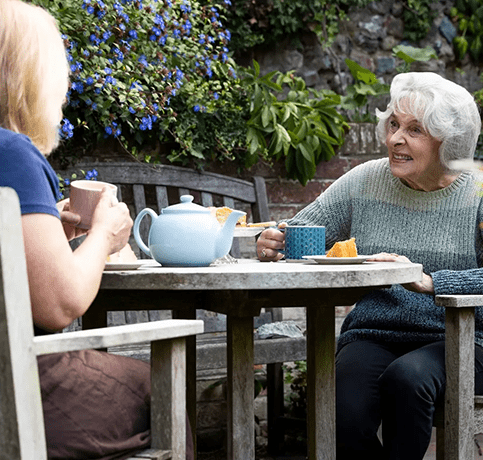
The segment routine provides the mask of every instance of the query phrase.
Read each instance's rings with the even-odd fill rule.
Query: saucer
[[[304,259],[309,260],[315,261],[319,264],[333,265],[348,264],[360,264],[364,262],[371,257],[366,255],[361,255],[354,257],[328,257],[324,255],[311,255],[309,256],[303,256]]]

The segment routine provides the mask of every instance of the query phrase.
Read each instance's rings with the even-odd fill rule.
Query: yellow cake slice
[[[357,257],[357,249],[355,241],[355,238],[351,238],[351,239],[335,243],[333,247],[330,249],[326,255],[328,257]]]
[[[223,225],[233,210],[233,209],[230,208],[225,206],[223,207],[208,207],[208,208],[212,214],[217,219],[219,223]],[[238,220],[236,225],[239,226],[246,227],[247,225],[246,219],[246,215],[242,215]]]

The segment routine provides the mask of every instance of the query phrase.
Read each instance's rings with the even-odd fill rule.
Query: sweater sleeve
[[[357,192],[361,179],[361,168],[359,167],[348,172],[342,176],[332,184],[319,197],[298,213],[293,218],[286,220],[288,225],[299,225],[303,226],[318,225],[322,225],[326,227],[326,239],[327,245],[331,245],[340,240],[348,239],[351,233],[352,213],[352,196]]]
[[[483,271],[482,267],[477,269],[474,269],[458,271],[452,270],[442,270],[432,273],[435,295],[456,294],[483,294]]]

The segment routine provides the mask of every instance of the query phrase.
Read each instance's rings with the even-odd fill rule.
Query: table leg
[[[227,457],[231,460],[255,460],[254,408],[254,354],[253,317],[235,317],[227,314],[227,401],[228,405],[227,436]]]
[[[307,416],[308,460],[335,460],[336,456],[335,447],[335,307],[312,307],[307,309]]]

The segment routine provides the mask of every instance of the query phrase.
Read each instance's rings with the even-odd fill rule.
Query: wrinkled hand
[[[279,260],[284,256],[278,251],[284,249],[285,233],[273,228],[268,228],[262,232],[257,241],[257,256],[261,262],[277,261]],[[285,223],[281,223],[278,228],[284,228],[288,225]]]
[[[133,222],[130,216],[129,210],[126,204],[122,202],[120,203],[112,196],[112,191],[105,187],[102,192],[101,197],[92,217],[92,222],[91,231],[95,231],[98,229],[105,231],[109,240],[109,254],[120,251],[128,242]]]
[[[420,293],[434,295],[434,288],[433,281],[431,276],[423,273],[422,280],[418,282],[407,283],[401,285],[407,290]],[[380,253],[370,256],[369,261],[388,262],[411,263],[411,261],[407,257],[392,253]]]
[[[64,232],[66,236],[69,241],[73,239],[81,236],[86,234],[86,230],[75,227],[81,222],[81,216],[77,214],[70,211],[70,204],[69,199],[65,199],[57,203],[57,208],[60,214],[61,222],[63,226]]]

